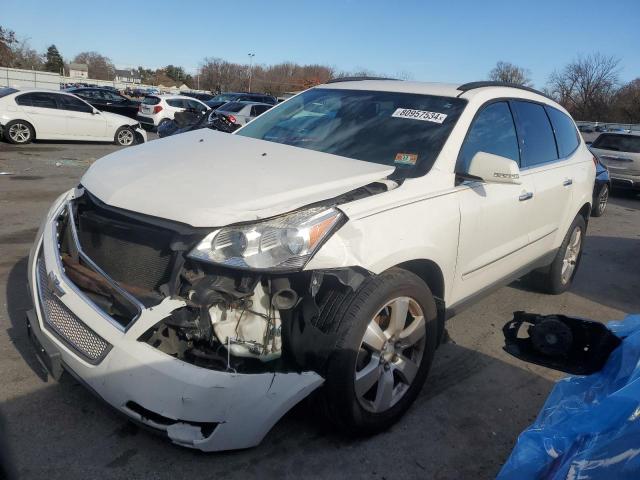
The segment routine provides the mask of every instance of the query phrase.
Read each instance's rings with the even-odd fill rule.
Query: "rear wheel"
[[[584,218],[579,214],[574,220],[557,252],[553,262],[545,271],[535,271],[530,274],[528,278],[531,285],[535,288],[546,293],[555,294],[561,294],[569,288],[578,269],[582,254],[584,239],[586,232],[586,223]]]
[[[609,187],[606,183],[601,189],[594,203],[591,215],[595,217],[598,217],[603,215],[606,208],[609,196]]]
[[[129,127],[123,126],[117,130],[114,138],[115,144],[122,146],[129,146],[134,144],[136,136],[134,131]]]
[[[323,412],[333,424],[351,433],[368,434],[386,429],[404,414],[416,398],[425,381],[435,352],[437,333],[437,317],[435,301],[428,287],[420,278],[405,270],[393,269],[367,280],[355,293],[330,293],[321,300],[318,327],[325,331],[338,333],[338,341],[335,349],[329,357],[325,384],[319,398]]]
[[[14,120],[6,124],[4,128],[4,136],[7,141],[13,144],[29,144],[35,137],[35,133],[33,127],[28,122],[21,120]]]

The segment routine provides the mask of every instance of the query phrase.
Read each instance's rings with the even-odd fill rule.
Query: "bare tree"
[[[636,78],[635,80],[631,81],[622,87],[616,92],[613,100],[612,113],[612,120],[624,123],[640,123],[640,78]]]
[[[115,67],[110,58],[102,55],[95,51],[83,52],[75,56],[73,63],[82,63],[87,64],[89,78],[103,80],[114,80]]]
[[[15,34],[12,30],[7,29],[0,26],[0,66],[9,66],[13,58],[13,47],[17,42]]]
[[[508,62],[498,61],[493,69],[489,73],[489,80],[510,83],[525,86],[531,86],[532,84],[529,70],[523,68]]]
[[[613,56],[607,56],[599,53],[595,53],[587,56],[580,56],[559,71],[554,71],[549,78],[546,91],[568,110],[577,120],[595,120],[606,117],[609,112],[618,84],[619,59]]]
[[[23,40],[16,43],[12,49],[13,57],[9,66],[15,68],[37,70],[42,70],[44,63],[42,56],[35,50],[31,48],[27,40]]]

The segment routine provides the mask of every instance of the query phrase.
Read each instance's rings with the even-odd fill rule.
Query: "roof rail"
[[[354,76],[352,77],[343,77],[339,78],[331,79],[326,82],[327,84],[332,83],[347,82],[354,81],[377,80],[384,80],[399,81],[398,79],[385,77],[365,76]]]
[[[456,89],[464,92],[474,89],[486,87],[506,87],[515,88],[527,91],[543,96],[552,100],[554,100],[544,93],[533,88],[513,83],[498,81],[478,81],[474,82],[471,82],[461,85]]]

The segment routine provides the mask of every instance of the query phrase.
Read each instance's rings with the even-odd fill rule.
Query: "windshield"
[[[240,135],[338,155],[365,161],[397,167],[396,173],[404,177],[413,177],[422,175],[430,169],[466,104],[464,99],[404,93],[317,88],[309,90],[273,108],[251,122],[236,134]]]
[[[238,96],[237,94],[219,94],[210,99],[211,102],[227,102],[235,100]]]
[[[606,134],[602,134],[593,142],[592,147],[599,149],[635,153],[640,153],[640,135],[621,135],[617,134],[613,135]]]

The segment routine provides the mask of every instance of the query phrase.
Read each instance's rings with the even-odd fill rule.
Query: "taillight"
[[[163,110],[163,107],[159,105],[155,106],[154,105],[153,113],[156,114]]]
[[[228,115],[227,117],[228,121],[232,123],[236,123],[236,117],[232,115]]]

